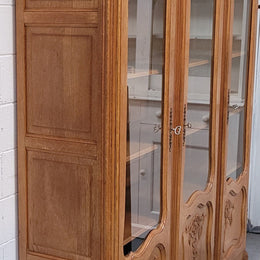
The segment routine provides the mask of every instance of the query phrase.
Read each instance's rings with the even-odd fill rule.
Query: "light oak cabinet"
[[[19,211],[19,256],[21,260],[91,260],[155,260],[193,260],[248,259],[245,250],[249,161],[257,4],[256,0],[94,0],[20,0],[16,5],[17,43],[18,147]]]

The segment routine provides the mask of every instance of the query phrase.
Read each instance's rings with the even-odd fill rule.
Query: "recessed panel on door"
[[[100,186],[94,174],[97,169],[97,162],[92,160],[61,154],[28,150],[27,157],[28,170],[27,174],[28,184],[28,200],[27,204],[28,210],[28,250],[30,254],[37,253],[46,256],[59,257],[65,259],[85,260],[92,259],[93,255],[93,243],[95,243],[92,236],[99,228],[100,218],[98,212],[98,197],[97,190]]]
[[[27,132],[31,134],[52,136],[66,138],[96,140],[96,133],[98,113],[100,108],[94,108],[93,100],[97,100],[99,93],[97,87],[100,82],[100,78],[99,67],[95,55],[98,50],[97,44],[96,29],[82,28],[68,28],[64,27],[60,28],[50,27],[28,27],[26,32],[28,41],[26,50],[27,72]]]

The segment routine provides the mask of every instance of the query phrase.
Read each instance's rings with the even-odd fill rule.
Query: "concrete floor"
[[[247,247],[248,259],[251,260],[260,260],[260,234],[247,233]]]

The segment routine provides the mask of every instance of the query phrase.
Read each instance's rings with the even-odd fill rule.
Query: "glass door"
[[[223,84],[223,111],[227,114],[227,119],[224,117],[222,133],[223,138],[223,147],[221,151],[225,156],[220,164],[222,181],[220,185],[224,185],[222,199],[223,208],[217,210],[221,211],[220,216],[223,222],[220,222],[222,234],[219,236],[223,238],[220,248],[222,253],[221,258],[226,259],[244,255],[246,236],[247,214],[246,210],[247,206],[249,158],[250,150],[251,110],[252,79],[254,74],[254,69],[251,62],[252,54],[253,38],[251,34],[252,22],[256,17],[257,5],[257,1],[251,0],[235,0],[231,2],[229,18],[230,27],[227,33],[227,45],[230,50],[225,70],[229,72],[226,80]]]
[[[211,115],[212,64],[212,60],[214,41],[213,42],[214,18],[214,0],[191,0],[190,29],[189,65],[188,78],[188,84],[187,105],[184,112],[186,117],[185,128],[185,163],[183,187],[183,198],[185,203],[195,191],[202,191],[206,189],[208,183],[210,171],[210,159]]]
[[[161,164],[162,158],[162,130],[164,85],[165,39],[166,0],[128,0],[128,69],[127,92],[127,149],[126,172],[126,194],[124,244],[124,254],[127,255],[131,252],[135,252],[143,243],[147,236],[152,230],[156,229],[160,221],[161,213],[162,189],[161,191],[162,168]]]
[[[184,83],[183,104],[183,127],[184,129],[182,147],[182,188],[180,212],[180,227],[179,241],[181,241],[179,259],[189,260],[192,259],[213,259],[214,241],[214,223],[216,202],[217,170],[216,164],[217,158],[217,145],[218,137],[215,133],[218,122],[217,109],[218,111],[217,98],[218,100],[220,82],[218,79],[221,67],[218,55],[221,51],[222,40],[219,36],[221,29],[222,18],[219,14],[223,11],[220,4],[221,1],[209,0],[186,0],[188,27],[186,34],[186,47],[187,49],[185,57],[186,62],[185,67],[186,71]]]
[[[251,0],[235,0],[234,3],[233,31],[232,44],[231,78],[229,90],[229,104],[228,111],[229,115],[228,126],[228,145],[227,164],[226,177],[236,179],[244,172],[244,145],[245,123],[246,96],[247,92],[248,70],[249,39],[250,33]]]

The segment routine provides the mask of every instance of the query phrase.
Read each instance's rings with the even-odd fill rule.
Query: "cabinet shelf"
[[[209,35],[202,35],[192,34],[194,35],[190,35],[190,39],[193,40],[212,40],[212,35],[208,34]],[[241,34],[233,34],[233,39],[236,40],[241,40]]]
[[[190,128],[186,129],[186,136],[188,136],[198,132],[202,130],[209,130],[208,126],[204,126],[206,127],[196,128]]]
[[[189,63],[189,68],[193,68],[194,67],[205,65],[210,63],[210,60],[206,59],[191,59]],[[242,52],[238,51],[237,52],[233,52],[232,55],[232,59],[239,57],[240,57],[244,54]]]
[[[209,130],[209,125],[208,121],[206,122],[202,122],[204,121],[199,122],[193,121],[195,122],[191,122],[192,126],[191,128],[186,128],[186,136],[188,136],[198,132],[202,130]]]
[[[126,158],[126,162],[129,163],[131,161],[141,157],[154,151],[158,149],[158,145],[147,143],[148,144],[142,143],[142,144],[137,142],[135,143],[131,143],[131,149],[130,154],[128,153]],[[142,146],[142,149],[139,149],[140,146]],[[128,148],[130,144],[128,142]],[[128,151],[130,150],[129,148]]]
[[[154,75],[158,75],[161,73],[157,70],[150,70],[146,71],[142,70],[132,70],[135,72],[128,72],[127,77],[129,79],[133,79],[145,77]],[[189,63],[189,68],[197,67],[200,66],[205,65],[210,63],[210,60],[204,59],[191,59]],[[232,58],[242,57],[242,53],[240,52],[235,52],[232,54]]]
[[[152,37],[155,38],[163,40],[164,38],[164,34],[162,33],[156,33],[152,34]],[[128,37],[128,39],[135,39],[138,37],[134,34],[129,34]]]
[[[240,163],[235,164],[234,162],[234,166],[228,170],[226,174],[226,178],[230,178],[231,177],[232,179],[232,174],[240,168],[242,167],[242,164]]]
[[[128,72],[127,77],[128,79],[132,79],[144,77],[153,75],[157,75],[161,73],[157,70],[153,70],[145,71],[139,70],[141,71],[134,70],[134,72]],[[204,59],[191,59],[189,63],[189,68],[197,67],[200,66],[205,65],[210,63],[210,60]],[[232,58],[235,58],[243,56],[241,52],[235,52],[232,54]]]
[[[197,59],[191,59],[189,63],[189,68],[191,68],[199,66],[205,65],[209,63],[209,60]]]
[[[235,58],[240,57],[244,54],[240,51],[236,51],[238,52],[233,52],[232,54],[232,58]]]
[[[199,35],[195,34],[197,35],[190,35],[190,40],[210,40],[211,42],[212,38],[212,35]]]
[[[133,72],[128,72],[127,77],[129,79],[133,79],[143,77],[154,75],[156,75],[160,74],[158,70],[141,71],[136,71],[136,70],[132,73]]]
[[[155,220],[155,219],[150,218],[147,216],[142,216],[144,223],[146,223],[145,225],[136,223],[131,223],[131,227],[130,224],[128,227],[127,234],[130,234],[126,237],[125,237],[123,242],[124,246],[136,239],[144,239],[150,231],[156,228],[158,224]],[[125,213],[127,214],[126,218],[131,219],[132,216],[134,216],[135,220],[138,216],[137,215],[128,211]],[[130,230],[131,228],[131,232]]]

